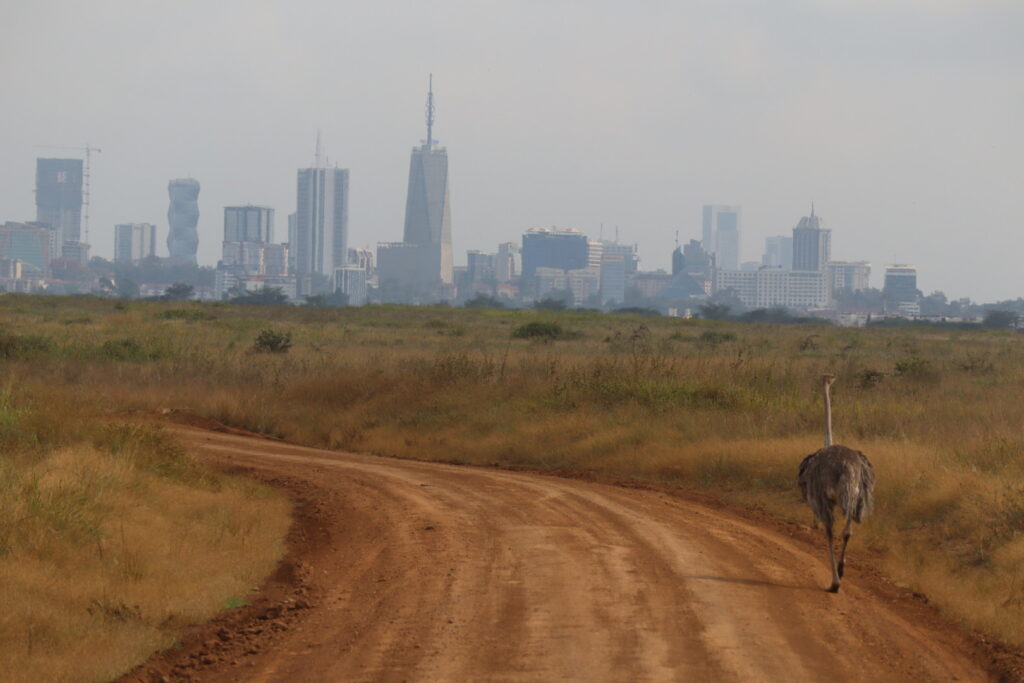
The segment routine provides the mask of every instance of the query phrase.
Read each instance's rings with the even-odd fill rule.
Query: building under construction
[[[51,243],[51,256],[59,259],[64,242],[78,242],[81,238],[81,226],[83,199],[83,161],[79,159],[51,158],[38,158],[36,172],[36,222],[50,227],[53,232],[53,239]]]

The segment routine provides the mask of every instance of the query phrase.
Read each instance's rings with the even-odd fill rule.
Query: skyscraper
[[[773,236],[765,238],[765,249],[762,258],[762,265],[766,267],[777,268],[784,270],[792,270],[793,262],[793,238],[790,236]]]
[[[224,208],[224,242],[250,242],[269,243],[273,242],[273,234],[274,212],[272,208],[249,205],[244,206],[228,206]]]
[[[199,216],[198,199],[200,184],[194,178],[171,180],[168,185],[170,203],[168,211],[169,232],[167,239],[170,259],[174,262],[193,265],[197,263],[196,256],[198,241],[197,225]]]
[[[917,288],[917,271],[916,266],[905,264],[885,265],[885,274],[883,292],[884,303],[886,312],[896,312],[906,315],[914,316],[920,314],[919,299],[920,295]]]
[[[115,226],[115,262],[136,263],[148,257],[155,256],[156,238],[156,226],[148,223],[135,223],[131,224],[119,224]]]
[[[831,230],[824,227],[824,223],[814,212],[814,207],[812,202],[810,216],[802,217],[798,224],[793,230],[793,257],[792,266],[793,270],[812,271],[821,271],[831,259]]]
[[[448,161],[446,149],[437,145],[432,136],[435,110],[433,100],[431,76],[427,102],[427,137],[423,144],[413,149],[411,157],[404,228],[404,242],[418,247],[420,255],[417,260],[420,267],[412,278],[421,287],[453,283],[453,263],[450,218],[450,206],[448,180]]]
[[[83,161],[78,159],[37,158],[36,199],[37,215],[36,222],[49,226],[55,232],[51,245],[51,257],[60,257],[63,241],[79,241],[81,236],[81,218],[83,199]]]
[[[716,262],[719,268],[733,270],[738,269],[739,265],[741,210],[740,206],[716,205],[705,205],[703,209],[702,224],[702,231],[703,239],[702,246],[705,251],[716,256]]]
[[[583,269],[589,265],[590,251],[589,241],[586,235],[578,229],[570,228],[531,228],[522,237],[522,278],[533,278],[538,268],[552,268],[564,270]]]
[[[318,142],[317,164],[314,168],[299,169],[297,187],[297,207],[294,229],[294,242],[291,247],[295,254],[295,268],[298,275],[319,274],[333,279],[336,268],[347,265],[348,210],[349,202],[349,169],[327,168],[321,165]]]

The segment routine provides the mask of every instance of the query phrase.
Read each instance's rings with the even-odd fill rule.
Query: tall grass
[[[999,332],[746,325],[591,314],[389,307],[352,309],[272,308],[131,303],[120,307],[102,300],[37,300],[3,296],[0,303],[12,339],[3,372],[23,384],[49,387],[66,402],[88,398],[107,410],[169,407],[190,409],[234,425],[313,445],[443,461],[575,469],[697,488],[792,519],[811,520],[794,487],[796,463],[821,444],[820,374],[835,373],[834,402],[837,441],[865,450],[875,466],[879,483],[877,511],[857,532],[897,580],[924,592],[956,619],[1014,643],[1024,645],[1024,415],[1024,359],[1020,335]],[[254,353],[255,339],[265,329],[288,330],[292,347],[281,353]],[[110,342],[138,351],[112,353]],[[559,334],[526,334],[523,330],[556,330]]]
[[[154,651],[172,645],[182,627],[207,620],[234,596],[244,596],[270,572],[280,556],[289,518],[287,502],[246,480],[223,477],[203,469],[156,426],[114,422],[82,405],[90,397],[86,387],[47,388],[7,377],[7,388],[0,392],[0,644],[4,681],[106,681],[133,667]]]

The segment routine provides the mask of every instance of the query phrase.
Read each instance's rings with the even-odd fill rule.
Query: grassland
[[[281,557],[291,509],[281,496],[250,481],[216,474],[196,463],[157,426],[119,419],[98,406],[89,387],[78,385],[50,386],[29,376],[42,360],[14,361],[21,354],[46,353],[45,338],[11,334],[9,325],[0,339],[0,613],[0,677],[5,681],[98,681],[110,679],[132,668],[154,651],[172,646],[184,626],[204,622],[223,609],[241,606]]]
[[[958,622],[1024,646],[1024,401],[1024,337],[1008,332],[737,324],[578,313],[386,307],[345,309],[176,304],[0,296],[2,373],[12,395],[49,396],[69,404],[87,402],[100,411],[171,408],[192,410],[223,422],[310,445],[432,460],[580,470],[701,489],[741,504],[760,506],[783,518],[811,521],[794,487],[797,462],[821,444],[820,374],[835,373],[834,414],[837,441],[867,452],[879,479],[875,514],[855,533],[892,578],[924,593]],[[287,352],[258,352],[253,343],[267,329],[291,336]]]

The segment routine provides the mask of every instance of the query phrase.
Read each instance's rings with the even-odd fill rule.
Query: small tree
[[[474,297],[468,300],[464,303],[464,307],[469,308],[494,308],[501,309],[505,308],[505,304],[496,297],[482,293],[477,293]]]
[[[712,319],[717,320],[726,319],[730,317],[731,308],[728,304],[708,302],[699,306],[700,317],[707,319]]]
[[[559,311],[565,310],[567,306],[566,300],[562,298],[549,297],[538,301],[534,304],[534,308],[538,310]]]
[[[1020,316],[1015,311],[1001,310],[989,310],[985,315],[982,324],[983,327],[994,329],[1012,329],[1016,328]]]
[[[291,334],[287,332],[281,332],[268,328],[260,331],[253,345],[253,351],[259,352],[280,353],[285,353],[292,347]]]
[[[185,283],[177,282],[168,287],[164,292],[163,299],[167,301],[181,301],[191,299],[194,294],[194,286]]]
[[[230,299],[230,303],[253,305],[281,305],[287,303],[287,297],[284,293],[282,288],[274,287],[264,286],[259,290],[239,295]]]

